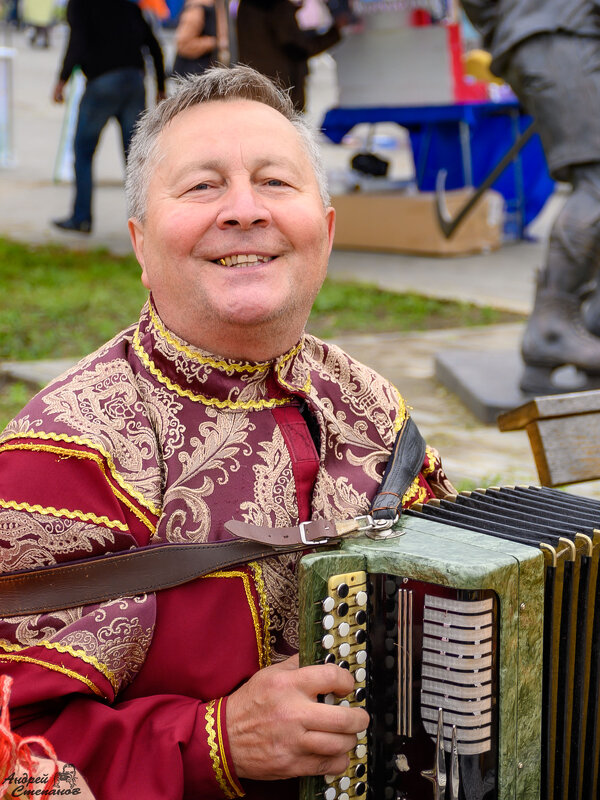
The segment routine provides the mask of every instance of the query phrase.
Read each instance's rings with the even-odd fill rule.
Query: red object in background
[[[483,101],[488,99],[487,83],[481,81],[467,80],[465,77],[462,58],[463,54],[461,32],[459,23],[448,23],[447,26],[448,47],[450,55],[450,64],[452,75],[454,100],[457,102],[470,102]]]
[[[430,25],[432,21],[431,16],[426,10],[420,9],[416,9],[411,11],[410,16],[410,25],[415,27],[424,26]]]

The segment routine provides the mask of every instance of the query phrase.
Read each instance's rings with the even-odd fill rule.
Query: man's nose
[[[221,227],[229,227],[238,226],[242,229],[268,225],[271,221],[271,214],[256,188],[248,180],[233,182],[228,188],[223,198],[223,204],[217,216],[217,224]]]

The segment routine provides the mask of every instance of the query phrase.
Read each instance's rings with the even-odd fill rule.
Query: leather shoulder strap
[[[222,568],[277,554],[291,552],[322,544],[332,545],[336,537],[343,534],[343,524],[318,520],[295,529],[267,529],[253,541],[238,539],[206,544],[161,544],[28,571],[0,575],[0,617],[18,616],[68,608],[156,591],[181,584]],[[393,519],[402,513],[402,497],[422,467],[425,451],[425,443],[412,419],[408,416],[398,434],[386,469],[381,487],[372,504],[371,515],[376,519]],[[247,530],[255,527],[238,523],[242,528],[240,535],[249,535]],[[235,533],[235,523],[227,523],[228,529]],[[292,537],[299,529],[301,535]]]
[[[373,500],[370,514],[375,519],[393,519],[402,514],[402,500],[405,493],[422,468],[425,456],[426,444],[415,423],[411,417],[407,416],[396,438],[393,450],[388,461],[380,489]]]
[[[295,551],[299,546],[274,549],[270,546],[248,541],[233,540],[208,544],[159,544],[137,549],[29,571],[0,575],[0,617],[9,617],[62,609],[156,591],[178,585],[222,568],[259,559],[277,553]]]

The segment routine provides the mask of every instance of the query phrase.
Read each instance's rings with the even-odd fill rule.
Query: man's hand
[[[338,774],[346,770],[349,760],[347,753],[356,745],[356,734],[366,729],[370,720],[365,709],[318,703],[317,696],[333,693],[343,698],[354,689],[354,680],[349,672],[333,664],[299,668],[297,655],[286,661],[261,670],[229,697],[227,705],[227,728],[231,753],[237,775],[241,778],[273,780],[305,775]]]
[[[64,103],[64,89],[66,82],[62,80],[58,80],[54,87],[53,94],[53,101],[56,103]]]

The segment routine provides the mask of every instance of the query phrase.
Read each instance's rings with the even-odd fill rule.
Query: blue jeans
[[[137,117],[145,109],[145,96],[144,75],[142,71],[136,68],[123,68],[110,71],[88,82],[80,104],[74,144],[75,162],[75,186],[76,192],[72,219],[77,222],[92,221],[92,161],[102,130],[111,117],[116,117],[121,129],[124,153],[126,158]]]

